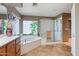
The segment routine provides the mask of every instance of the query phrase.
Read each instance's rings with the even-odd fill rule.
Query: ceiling
[[[22,7],[22,3],[3,3],[1,4],[0,2],[0,14],[7,14],[7,7]],[[6,7],[5,8],[5,6],[6,6]]]
[[[40,16],[53,17],[57,16],[59,14],[64,13],[62,12],[66,13],[70,13],[71,12],[72,4],[73,3],[38,3],[37,5],[33,6],[33,3],[23,3],[23,7],[16,7],[16,8],[21,15],[25,15],[34,16]]]
[[[23,7],[23,4],[21,3],[2,3],[8,7]]]
[[[0,4],[0,14],[7,14],[7,8],[4,6]]]

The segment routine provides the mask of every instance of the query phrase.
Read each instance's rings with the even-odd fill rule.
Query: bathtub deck
[[[34,49],[31,51],[23,55],[24,56],[71,56],[70,50],[71,50],[69,46],[62,44],[55,44],[53,45],[44,45]]]

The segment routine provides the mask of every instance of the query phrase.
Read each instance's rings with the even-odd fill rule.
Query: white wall
[[[76,24],[75,22],[76,26],[75,24],[76,29],[76,33],[75,31],[76,35],[76,41],[75,39],[76,48],[76,55],[78,55],[79,57],[79,3],[75,5],[75,18],[76,16],[75,20]]]
[[[72,55],[76,55],[75,52],[75,48],[76,50],[75,45],[76,34],[75,29],[75,5],[74,3],[71,11],[71,51]]]
[[[73,55],[79,56],[79,4],[73,4],[73,7],[71,12],[72,18],[71,17],[72,23],[72,33],[71,38],[72,36],[71,43],[71,51]]]
[[[40,19],[40,34],[42,38],[41,43],[42,41],[42,44],[46,43],[47,38],[46,40],[47,37],[46,34],[47,31],[52,31],[52,42],[53,40],[53,20],[51,19],[43,18],[45,19]]]

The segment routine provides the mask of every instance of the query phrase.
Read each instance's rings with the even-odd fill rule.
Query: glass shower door
[[[55,20],[55,36],[54,41],[57,42],[61,42],[62,40],[62,21],[61,20],[63,19],[59,19],[59,18]]]

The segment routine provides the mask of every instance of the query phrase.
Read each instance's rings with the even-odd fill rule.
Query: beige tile
[[[24,56],[71,56],[70,50],[71,50],[69,46],[62,44],[54,44],[52,45],[44,45],[40,46],[37,48],[36,48],[29,52],[23,55]]]

